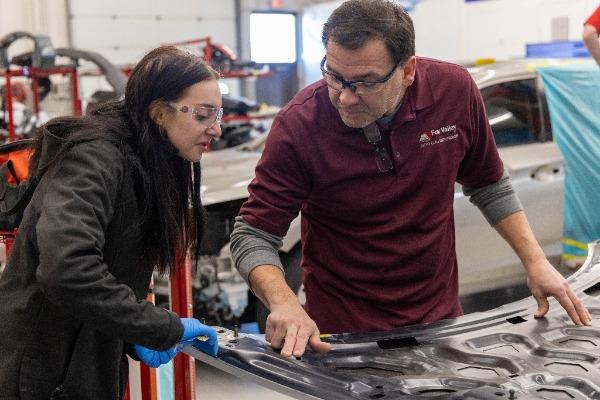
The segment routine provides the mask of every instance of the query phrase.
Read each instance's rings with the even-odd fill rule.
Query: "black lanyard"
[[[373,145],[376,155],[376,160],[378,168],[382,172],[388,172],[394,169],[394,165],[390,156],[382,141],[382,136],[377,124],[374,122],[362,129],[364,133],[366,140]]]

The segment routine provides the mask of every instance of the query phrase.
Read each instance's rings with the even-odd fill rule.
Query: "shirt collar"
[[[430,107],[434,102],[434,98],[429,77],[421,67],[421,63],[417,62],[417,68],[413,84],[409,86],[402,100],[401,105],[395,113],[390,116],[383,117],[377,122],[384,126],[389,126],[392,120],[396,124],[411,121],[416,119],[416,111]]]

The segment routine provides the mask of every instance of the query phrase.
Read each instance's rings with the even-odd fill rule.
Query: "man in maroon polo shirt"
[[[529,286],[539,305],[536,317],[548,312],[548,295],[557,298],[577,325],[590,324],[591,316],[562,277],[546,259],[531,230],[498,155],[478,88],[463,67],[414,55],[414,30],[410,18],[398,4],[383,0],[349,0],[336,9],[325,24],[322,38],[327,52],[321,66],[324,78],[299,92],[278,115],[273,124],[253,181],[249,187],[250,197],[242,207],[231,236],[231,249],[236,266],[253,290],[270,309],[265,338],[284,355],[302,355],[308,343],[314,351],[326,351],[331,347],[319,340],[319,333],[383,331],[407,324],[430,322],[460,315],[453,215],[454,184],[458,181],[472,201],[515,250],[527,270]],[[302,267],[307,300],[304,310],[285,281],[277,251],[289,225],[301,210]]]

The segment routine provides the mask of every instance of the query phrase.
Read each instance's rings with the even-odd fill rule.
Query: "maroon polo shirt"
[[[319,81],[300,91],[278,115],[271,128],[262,157],[256,168],[256,177],[249,186],[249,198],[239,213],[249,225],[276,235],[284,236],[291,222],[301,210],[302,267],[307,300],[305,308],[323,333],[382,331],[409,324],[430,322],[460,315],[453,210],[455,180],[468,187],[478,188],[498,181],[504,171],[498,154],[479,91],[467,71],[461,66],[419,57],[415,81],[409,88],[387,131],[383,129],[383,138],[394,161],[395,170],[385,173],[379,172],[373,147],[365,138],[362,130],[345,126],[329,99],[325,82]]]

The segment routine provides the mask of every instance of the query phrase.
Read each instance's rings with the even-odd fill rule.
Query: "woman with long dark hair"
[[[30,164],[30,176],[40,176],[39,183],[25,212],[6,268],[0,281],[0,399],[36,399],[63,398],[122,399],[128,375],[126,354],[155,367],[172,359],[184,343],[205,334],[216,352],[217,346],[216,332],[193,318],[182,318],[145,300],[153,270],[173,273],[188,250],[197,249],[205,226],[200,196],[200,159],[211,140],[221,134],[220,123],[222,112],[217,73],[199,58],[172,47],[162,47],[149,52],[137,65],[128,81],[124,99],[106,104],[87,116],[54,119],[40,129]]]

